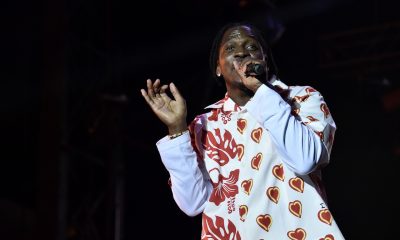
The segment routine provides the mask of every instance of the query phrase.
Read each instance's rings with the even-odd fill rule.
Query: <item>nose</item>
[[[250,56],[250,54],[243,48],[238,48],[234,55],[235,58],[244,58]]]

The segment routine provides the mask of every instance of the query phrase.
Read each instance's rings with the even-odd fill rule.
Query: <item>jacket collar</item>
[[[225,97],[217,102],[205,107],[205,109],[222,109],[222,111],[227,112],[233,112],[240,111],[243,109],[243,105],[242,107],[237,104],[229,97],[228,93],[225,93]],[[269,82],[271,85],[275,87],[278,92],[283,90],[287,90],[288,86],[274,76],[273,76]]]

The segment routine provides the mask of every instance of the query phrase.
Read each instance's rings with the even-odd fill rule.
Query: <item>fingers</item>
[[[153,85],[154,90],[157,90],[158,91],[160,87],[160,79],[156,79]]]
[[[184,101],[184,100],[179,91],[175,85],[174,83],[170,83],[170,90],[172,94],[176,101],[180,102]]]
[[[159,90],[160,80],[158,79],[153,83],[151,79],[147,79],[146,83],[147,85],[147,93],[145,89],[141,89],[141,93],[142,95],[145,99],[148,104],[152,107],[156,104],[161,97],[160,98]]]
[[[240,76],[242,80],[246,77],[245,72],[245,66],[247,66],[243,64],[239,64],[237,61],[233,61],[234,68],[235,68],[237,72]]]
[[[162,101],[167,102],[171,101],[170,96],[169,98],[166,92],[167,88],[168,90],[168,85],[165,85],[161,86],[161,84],[160,79],[156,79],[153,84],[151,79],[147,79],[146,83],[147,85],[147,91],[143,89],[141,89],[141,93],[147,102],[149,104],[152,106],[156,104],[160,104]]]
[[[170,102],[171,100],[171,98],[167,95],[166,90],[168,89],[168,85],[163,85],[160,89],[160,95],[165,102]]]
[[[171,101],[172,99],[168,96],[167,91],[168,87],[170,90],[173,96],[175,101],[183,102],[184,100],[176,86],[172,82],[169,86],[167,85],[162,85],[161,87],[161,83],[159,79],[155,79],[154,83],[150,80],[152,79],[147,79],[147,93],[145,89],[141,89],[141,93],[147,102],[147,103],[151,105],[158,104],[161,102],[165,102],[167,103]]]
[[[234,68],[238,71],[240,70],[240,66],[238,62],[237,61],[233,61]]]
[[[160,97],[160,80],[158,79],[157,78],[153,85],[153,90],[156,96],[159,97]]]
[[[147,94],[150,99],[151,100],[155,100],[155,99],[160,97],[160,79],[156,79],[153,84],[151,80],[152,79],[147,79]]]
[[[152,82],[150,79],[147,79],[147,92],[149,93],[147,93],[150,98],[155,98],[155,94]]]
[[[141,93],[144,98],[149,105],[152,106],[154,103],[147,93],[144,89],[141,89]]]

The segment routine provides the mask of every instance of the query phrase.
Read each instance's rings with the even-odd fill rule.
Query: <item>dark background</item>
[[[330,164],[323,172],[331,210],[346,239],[393,239],[398,235],[397,222],[399,206],[397,197],[398,183],[396,165],[400,155],[399,118],[400,100],[400,18],[398,1],[312,0],[283,1],[253,0],[134,1],[114,0],[84,0],[56,1],[29,2],[17,1],[3,4],[4,27],[1,35],[3,68],[1,75],[2,86],[0,192],[0,239],[14,240],[37,239],[47,240],[160,239],[200,239],[200,217],[188,217],[175,206],[167,181],[168,175],[161,162],[155,144],[168,131],[152,113],[140,94],[147,78],[160,78],[163,83],[175,82],[188,103],[188,121],[203,111],[203,107],[222,97],[225,91],[216,85],[209,72],[208,57],[213,38],[218,28],[228,21],[251,20],[264,31],[270,43],[283,81],[291,85],[311,85],[323,93],[338,127]]]

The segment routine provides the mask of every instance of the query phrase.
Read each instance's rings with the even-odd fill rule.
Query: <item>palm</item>
[[[165,99],[162,97],[156,97],[154,98],[153,99],[153,104],[150,104],[150,106],[155,113],[160,119],[163,122],[167,125],[170,125],[175,122],[182,118],[185,114],[185,108],[184,104],[181,103],[171,99]]]
[[[151,80],[147,80],[147,93],[143,88],[141,91],[143,96],[148,104],[159,119],[171,129],[175,128],[178,126],[186,125],[186,117],[187,113],[186,106],[186,102],[180,94],[177,88],[172,83],[170,86],[170,90],[174,98],[169,97],[166,92],[169,86],[167,85],[160,86],[160,81],[158,78],[153,84]]]

